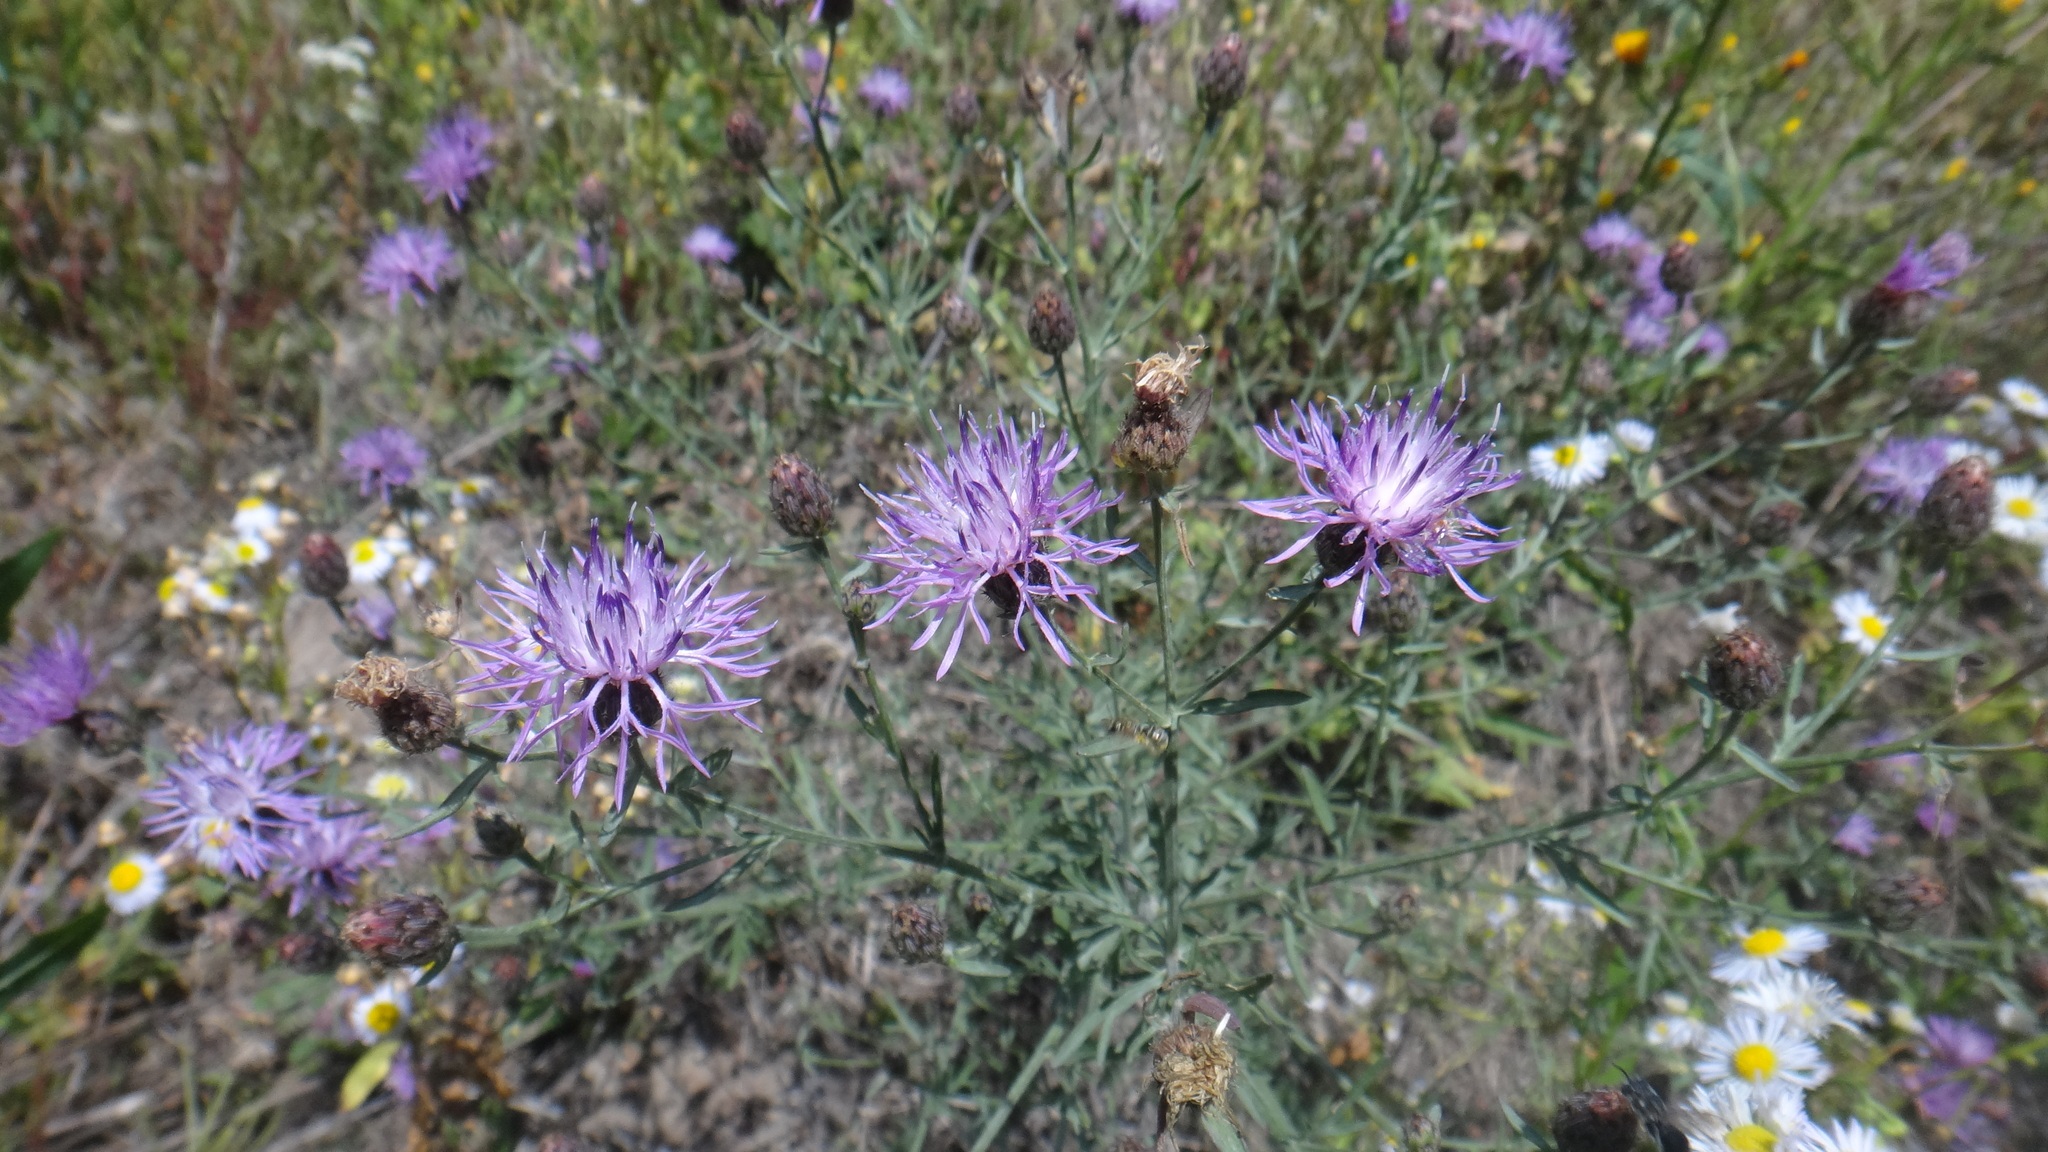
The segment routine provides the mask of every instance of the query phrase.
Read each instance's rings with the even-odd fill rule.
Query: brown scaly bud
[[[1200,362],[1201,345],[1186,345],[1175,352],[1155,354],[1139,364],[1133,380],[1133,404],[1111,449],[1112,461],[1125,470],[1147,476],[1166,476],[1176,471],[1186,454],[1208,406],[1209,392],[1191,393],[1190,374]]]
[[[948,292],[941,300],[939,311],[940,324],[951,342],[963,345],[971,343],[980,333],[982,326],[982,318],[978,309],[962,293]]]
[[[1899,333],[1905,326],[1907,309],[1912,300],[1909,294],[1881,283],[1873,287],[1855,302],[1850,311],[1849,324],[1852,339],[1860,343],[1870,343]]]
[[[1989,466],[1982,457],[1969,456],[1948,465],[1932,485],[1915,516],[1915,529],[1920,539],[1936,550],[1951,551],[1968,547],[1980,540],[1989,529],[1993,513],[1993,480]]]
[[[1367,597],[1365,624],[1368,628],[1383,635],[1402,636],[1414,630],[1424,617],[1426,608],[1419,581],[1406,569],[1391,569],[1385,572],[1382,593]]]
[[[1397,20],[1390,14],[1383,41],[1383,54],[1387,60],[1398,68],[1410,60],[1413,52],[1412,36],[1404,8],[1400,13],[1404,18]]]
[[[590,173],[581,180],[574,196],[574,207],[579,217],[589,224],[595,225],[609,219],[614,207],[611,188],[599,173]]]
[[[821,540],[833,527],[836,504],[832,490],[810,464],[794,454],[783,454],[774,461],[770,474],[770,505],[778,524],[793,537],[804,540]]]
[[[395,747],[411,755],[436,750],[457,734],[459,717],[455,703],[446,691],[396,658],[374,655],[363,658],[335,687],[335,696],[372,712],[384,737]]]
[[[1248,75],[1248,52],[1240,36],[1235,33],[1227,33],[1195,66],[1196,91],[1200,107],[1212,124],[1237,104],[1244,94]]]
[[[1224,1105],[1235,1070],[1236,1058],[1225,1036],[1226,1026],[1195,1021],[1184,1012],[1184,1022],[1157,1037],[1150,1048],[1154,1059],[1153,1080],[1160,1086],[1166,1118],[1165,1128],[1170,1129],[1182,1110],[1189,1106],[1200,1108]]]
[[[526,832],[523,826],[503,811],[492,808],[478,807],[473,814],[473,827],[483,855],[487,858],[497,860],[509,859],[520,855],[525,849]]]
[[[342,939],[351,949],[368,960],[383,967],[412,967],[435,962],[451,952],[458,936],[440,899],[430,895],[412,895],[389,898],[353,912],[342,927]]]
[[[1040,288],[1032,300],[1026,324],[1028,338],[1034,348],[1047,356],[1058,358],[1074,343],[1077,335],[1077,323],[1073,310],[1062,292],[1050,284]]]
[[[1684,241],[1679,241],[1668,247],[1658,268],[1659,281],[1666,291],[1682,299],[1690,294],[1697,288],[1699,280],[1699,266],[1694,246]]]
[[[1428,121],[1427,130],[1429,137],[1439,146],[1446,144],[1456,136],[1460,121],[1460,113],[1455,103],[1446,101],[1438,105]]]
[[[979,124],[982,114],[981,102],[973,87],[963,83],[955,87],[949,94],[944,104],[944,119],[949,130],[957,139],[965,139],[973,133]]]
[[[737,109],[729,116],[725,125],[725,138],[729,154],[739,164],[750,167],[755,165],[764,157],[767,147],[767,130],[757,116],[747,109]]]
[[[1111,458],[1118,467],[1137,473],[1163,475],[1172,473],[1184,458],[1191,444],[1191,434],[1173,415],[1170,409],[1160,409],[1141,404],[1133,407],[1111,447]]]
[[[948,934],[946,923],[929,906],[905,901],[892,908],[888,939],[890,950],[900,961],[910,964],[942,962]]]
[[[1949,899],[1949,888],[1933,871],[1930,862],[1918,861],[1904,871],[1874,879],[1859,896],[1858,907],[1876,928],[1888,931],[1902,931],[1912,928],[1945,905]]]
[[[340,544],[329,534],[316,532],[305,537],[300,548],[300,575],[302,585],[310,595],[331,600],[339,596],[348,586],[349,575],[347,558]]]
[[[1763,547],[1773,547],[1787,542],[1803,517],[1804,509],[1797,501],[1781,500],[1757,509],[1752,515],[1748,535],[1751,542]]]
[[[1097,34],[1093,21],[1084,15],[1077,24],[1073,36],[1073,44],[1077,53],[1085,59],[1091,57],[1097,43]]]
[[[1625,1093],[1614,1087],[1602,1087],[1571,1096],[1561,1103],[1552,1118],[1551,1129],[1560,1152],[1630,1152],[1635,1146],[1641,1130],[1640,1118]]]
[[[290,967],[307,972],[322,972],[334,970],[341,957],[340,942],[334,937],[321,932],[293,932],[278,940],[277,949],[279,960]]]
[[[1783,686],[1783,667],[1780,658],[1767,641],[1747,627],[1739,627],[1719,638],[1707,657],[1707,685],[1714,699],[1725,707],[1737,712],[1754,711],[1776,696]]]
[[[977,929],[993,911],[993,900],[986,891],[976,890],[966,900],[966,915],[969,925]]]
[[[1936,416],[1951,412],[1978,390],[1981,378],[1977,371],[1966,366],[1952,365],[1916,379],[1908,387],[1909,404],[1912,411],[1920,415]]]

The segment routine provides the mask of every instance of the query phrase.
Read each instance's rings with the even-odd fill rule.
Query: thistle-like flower
[[[737,255],[738,251],[736,244],[714,225],[704,224],[696,227],[685,240],[683,247],[684,253],[705,266],[729,264]]]
[[[912,101],[912,88],[909,80],[898,69],[882,66],[873,69],[858,87],[857,93],[879,119],[889,119],[899,115],[908,109]]]
[[[284,851],[295,828],[318,818],[318,799],[293,792],[291,787],[313,770],[277,775],[305,749],[306,737],[280,725],[244,725],[230,732],[217,732],[187,749],[181,757],[167,766],[163,783],[142,793],[143,800],[165,810],[145,818],[142,826],[152,835],[173,834],[173,848],[189,852],[202,864],[224,874],[232,870],[252,879],[261,877]]]
[[[1119,19],[1130,26],[1147,27],[1161,23],[1173,17],[1179,8],[1178,0],[1115,0],[1114,10]]]
[[[402,226],[395,231],[379,237],[373,242],[359,274],[359,282],[366,293],[387,298],[391,313],[397,315],[401,296],[409,294],[418,305],[425,306],[425,294],[438,292],[442,275],[454,258],[454,250],[441,230]]]
[[[1924,250],[1911,240],[1882,280],[1857,300],[1850,313],[1851,332],[1862,339],[1876,339],[1895,333],[1908,321],[1908,306],[1925,297],[1945,299],[1951,295],[1945,287],[1963,275],[1977,260],[1966,237],[1960,232],[1944,233]]]
[[[1512,16],[1496,14],[1487,16],[1482,31],[1482,42],[1499,48],[1503,69],[1519,67],[1518,79],[1526,79],[1532,70],[1541,68],[1554,80],[1562,79],[1574,53],[1570,46],[1571,25],[1567,17],[1546,13],[1532,6]]]
[[[1373,411],[1358,406],[1349,417],[1339,408],[1334,423],[1322,411],[1294,405],[1295,427],[1258,428],[1257,435],[1272,453],[1294,464],[1303,495],[1241,502],[1254,514],[1310,525],[1313,529],[1266,563],[1282,563],[1313,543],[1326,588],[1360,579],[1350,622],[1355,634],[1362,630],[1368,594],[1377,584],[1383,597],[1393,588],[1385,568],[1392,565],[1426,576],[1449,576],[1468,597],[1484,602],[1458,572],[1520,543],[1495,539],[1499,530],[1483,523],[1465,506],[1469,499],[1514,485],[1520,473],[1503,474],[1490,430],[1469,443],[1456,436],[1450,418],[1439,418],[1444,389],[1439,385],[1426,411],[1413,408],[1413,395]]]
[[[886,547],[863,557],[893,572],[874,593],[896,599],[869,627],[881,626],[907,608],[931,620],[912,648],[923,648],[952,621],[952,632],[936,676],[943,677],[952,665],[969,621],[987,644],[991,633],[974,599],[986,592],[1022,649],[1027,613],[1061,661],[1071,663],[1070,654],[1041,602],[1077,603],[1104,620],[1110,620],[1094,599],[1095,587],[1075,580],[1071,565],[1103,565],[1134,550],[1135,545],[1121,539],[1096,542],[1077,531],[1085,520],[1116,501],[1087,480],[1063,493],[1057,491],[1058,474],[1078,457],[1064,433],[1048,447],[1043,429],[1034,423],[1027,438],[1008,416],[998,418],[987,431],[964,413],[959,417],[960,444],[940,461],[913,447],[915,467],[898,470],[906,491],[885,496],[863,488],[879,509],[878,522],[888,538]]]
[[[342,445],[339,454],[343,467],[359,481],[359,495],[368,497],[374,491],[380,500],[388,501],[391,488],[408,485],[427,466],[427,453],[411,434],[395,426],[384,426],[361,434]]]
[[[74,628],[58,627],[48,643],[36,646],[19,663],[0,659],[0,748],[23,745],[43,730],[79,716],[85,697],[96,687],[99,678],[91,664],[91,644],[80,639]]]
[[[345,905],[351,903],[354,890],[365,871],[389,866],[391,860],[382,832],[372,818],[362,814],[331,815],[294,827],[284,846],[283,856],[270,878],[270,890],[277,894],[289,893],[288,915],[297,916],[303,907],[324,901]]]
[[[591,759],[603,742],[617,742],[617,802],[624,804],[631,746],[636,740],[651,744],[653,769],[662,787],[669,783],[668,749],[673,749],[708,776],[709,771],[689,739],[688,722],[723,714],[754,727],[745,710],[759,700],[729,696],[718,675],[752,679],[767,673],[775,661],[760,658],[769,626],[749,627],[760,600],[753,594],[717,595],[726,567],[710,571],[701,555],[680,569],[668,560],[661,537],[637,541],[629,524],[620,554],[607,552],[593,519],[588,550],[571,549],[572,563],[560,568],[543,554],[528,561],[526,581],[500,571],[498,588],[485,588],[496,610],[491,616],[511,634],[499,641],[454,641],[472,652],[480,670],[460,687],[497,696],[477,706],[521,720],[507,759],[520,760],[552,733],[574,791],[580,794]],[[665,676],[692,674],[701,682],[704,700],[689,703],[672,693]]]
[[[496,164],[487,151],[496,136],[489,123],[463,109],[429,128],[414,165],[405,176],[427,203],[445,198],[450,208],[461,212],[470,183],[492,170]]]
[[[1949,446],[1954,442],[1946,438],[1892,436],[1865,462],[1860,479],[1860,488],[1887,510],[1901,515],[1913,513],[1920,505],[1935,481],[1950,462]]]

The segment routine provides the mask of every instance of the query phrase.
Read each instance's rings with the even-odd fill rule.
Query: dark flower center
[[[1371,544],[1369,532],[1359,529],[1357,538],[1349,543],[1344,542],[1346,534],[1359,527],[1353,523],[1332,523],[1321,528],[1314,538],[1314,551],[1321,568],[1321,578],[1327,579],[1349,570],[1360,561]],[[1382,545],[1376,557],[1380,567],[1390,567],[1396,563],[1397,557],[1391,545]]]
[[[998,573],[983,584],[982,590],[988,597],[1001,617],[1006,619],[1016,617],[1021,611],[1023,590],[1011,572]],[[1050,585],[1050,571],[1043,561],[1032,559],[1025,565],[1026,584],[1044,587]]]
[[[645,680],[634,680],[625,685],[623,692],[620,684],[614,681],[607,681],[599,688],[592,709],[593,722],[600,733],[611,731],[621,718],[622,695],[630,706],[632,715],[644,728],[658,728],[663,715],[661,703],[652,686]],[[587,694],[591,681],[586,679],[581,690]]]

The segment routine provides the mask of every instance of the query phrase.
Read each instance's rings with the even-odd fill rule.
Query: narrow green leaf
[[[1799,785],[1791,778],[1761,755],[1738,740],[1730,743],[1731,752],[1760,775],[1795,793],[1800,791]]]
[[[1248,1152],[1245,1142],[1231,1118],[1220,1109],[1203,1108],[1201,1117],[1203,1130],[1218,1152]]]
[[[392,841],[405,839],[435,825],[453,815],[483,781],[497,767],[498,761],[486,760],[471,771],[425,819],[387,838]]]
[[[1270,589],[1266,594],[1269,599],[1290,602],[1297,602],[1317,593],[1322,587],[1319,583],[1309,582]]]
[[[1473,722],[1479,729],[1497,737],[1515,742],[1525,742],[1557,749],[1568,749],[1572,746],[1570,741],[1547,731],[1506,717],[1487,715],[1481,715]]]
[[[0,1007],[66,967],[99,933],[108,915],[108,908],[103,904],[98,904],[75,917],[31,938],[0,964]]]
[[[401,1045],[399,1039],[381,1041],[364,1052],[345,1076],[341,1086],[339,1104],[341,1112],[349,1112],[360,1106],[388,1076]]]
[[[1004,978],[1014,975],[1013,970],[1001,964],[983,958],[959,954],[953,954],[948,957],[948,965],[965,976],[992,978]]]
[[[1503,1100],[1502,1109],[1511,1127],[1534,1147],[1542,1152],[1557,1152],[1549,1137],[1520,1116],[1520,1114]]]
[[[1309,694],[1293,690],[1273,689],[1254,690],[1245,696],[1234,700],[1222,697],[1208,698],[1195,705],[1194,712],[1207,715],[1232,715],[1258,709],[1278,707],[1289,707],[1305,702],[1311,698]]]
[[[1325,836],[1335,836],[1335,821],[1326,790],[1315,774],[1297,761],[1290,760],[1290,765],[1293,769],[1318,826]]]
[[[62,536],[62,529],[52,529],[0,562],[0,645],[9,642],[12,636],[11,620],[13,609],[25,595],[33,579],[45,564]]]

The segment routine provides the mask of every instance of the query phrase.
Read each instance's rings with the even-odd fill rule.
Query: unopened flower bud
[[[963,294],[949,291],[941,300],[939,311],[940,324],[950,341],[964,345],[970,343],[980,334],[983,320],[978,309]]]
[[[1288,187],[1285,177],[1276,169],[1269,168],[1263,171],[1257,186],[1259,203],[1261,207],[1277,212],[1284,208],[1287,201]]]
[[[1630,1152],[1635,1146],[1641,1130],[1640,1118],[1626,1094],[1618,1088],[1602,1087],[1568,1097],[1559,1106],[1552,1119],[1551,1130],[1560,1152]]]
[[[1448,143],[1457,133],[1460,120],[1459,110],[1455,103],[1447,101],[1438,105],[1428,121],[1427,130],[1429,136],[1439,146]]]
[[[1228,1029],[1206,1022],[1190,1020],[1161,1034],[1152,1044],[1153,1078],[1160,1087],[1169,1128],[1182,1110],[1189,1106],[1201,1108],[1225,1103],[1235,1071],[1236,1058],[1225,1035]]]
[[[1112,461],[1119,467],[1137,473],[1166,474],[1175,471],[1191,445],[1191,435],[1169,411],[1142,404],[1132,408],[1111,448]]]
[[[1228,32],[1197,64],[1195,70],[1196,93],[1201,108],[1212,123],[1236,105],[1243,96],[1248,76],[1248,53],[1240,35]]]
[[[1876,928],[1888,931],[1901,931],[1912,928],[1945,905],[1949,899],[1949,887],[1934,873],[1930,863],[1922,861],[1904,871],[1874,879],[1859,896],[1858,907]]]
[[[1440,1107],[1433,1106],[1430,1113],[1412,1114],[1403,1126],[1401,1152],[1440,1152],[1442,1145]]]
[[[294,932],[283,936],[277,943],[278,959],[292,968],[307,972],[326,972],[335,968],[341,956],[339,941],[323,932]]]
[[[1698,262],[1693,245],[1681,240],[1668,247],[1658,268],[1659,281],[1666,291],[1682,299],[1691,294],[1698,285],[1699,275]]]
[[[1084,58],[1092,56],[1097,38],[1095,26],[1088,17],[1083,16],[1076,25],[1073,37],[1074,49]]]
[[[1413,631],[1424,618],[1426,607],[1419,582],[1406,569],[1391,569],[1386,572],[1381,594],[1367,596],[1365,625],[1373,631],[1388,636],[1401,636]]]
[[[300,548],[300,575],[302,585],[309,594],[324,599],[333,599],[347,588],[349,581],[348,561],[340,544],[329,534],[316,532],[305,537]]]
[[[904,901],[892,908],[888,942],[892,953],[900,960],[908,964],[942,962],[948,933],[945,922],[929,906]]]
[[[829,28],[845,24],[854,15],[854,0],[820,0],[815,10],[817,23]]]
[[[740,164],[750,166],[757,164],[765,154],[767,146],[767,130],[761,121],[748,109],[734,110],[725,123],[725,138],[729,154]]]
[[[1994,484],[1989,466],[1981,456],[1969,456],[1948,465],[1933,483],[1915,516],[1915,527],[1919,537],[1935,550],[1948,551],[1965,548],[1979,541],[1989,529],[1993,513]]]
[[[483,856],[492,859],[501,860],[515,857],[524,851],[526,834],[523,826],[503,811],[493,808],[478,807],[473,814],[473,825]]]
[[[1760,508],[1753,513],[1748,532],[1750,541],[1762,547],[1774,547],[1787,541],[1803,517],[1804,509],[1797,501],[1781,500]]]
[[[1881,282],[1874,286],[1855,302],[1850,311],[1849,324],[1852,339],[1863,344],[1896,335],[1905,327],[1907,306],[1911,301],[1910,295]]]
[[[1077,333],[1077,325],[1074,313],[1063,293],[1049,283],[1039,289],[1032,301],[1026,323],[1028,339],[1035,349],[1048,356],[1058,358],[1074,343]]]
[[[586,223],[595,224],[608,219],[613,209],[612,193],[607,183],[599,173],[590,173],[581,180],[574,196],[574,209]]]
[[[1714,699],[1725,707],[1737,712],[1753,711],[1777,696],[1783,684],[1783,667],[1779,656],[1763,638],[1747,627],[1738,627],[1717,640],[1707,659],[1707,685]]]
[[[971,135],[979,124],[982,113],[981,103],[973,87],[964,83],[955,87],[949,94],[944,104],[944,116],[947,127],[956,138],[964,139]]]
[[[438,749],[457,733],[459,717],[455,703],[446,691],[396,658],[374,655],[363,658],[334,688],[336,697],[370,711],[377,720],[381,734],[395,747],[411,755]]]
[[[1951,412],[1978,390],[1981,378],[1976,370],[1960,365],[1950,365],[1928,375],[1915,379],[1908,387],[1909,402],[1913,411],[1919,414],[1933,416]]]
[[[978,928],[993,911],[993,900],[985,890],[975,890],[966,900],[966,917],[971,927]]]
[[[778,524],[793,537],[804,540],[818,540],[828,534],[833,528],[836,504],[832,490],[810,464],[794,454],[783,454],[774,461],[770,474],[770,505]]]
[[[440,899],[430,895],[411,895],[388,898],[352,913],[343,926],[342,939],[350,948],[368,960],[385,967],[409,967],[433,963],[453,950],[457,934]]]
[[[1399,68],[1411,59],[1413,50],[1412,37],[1407,17],[1408,9],[1405,3],[1397,3],[1389,12],[1383,43],[1383,52],[1386,59]]]

